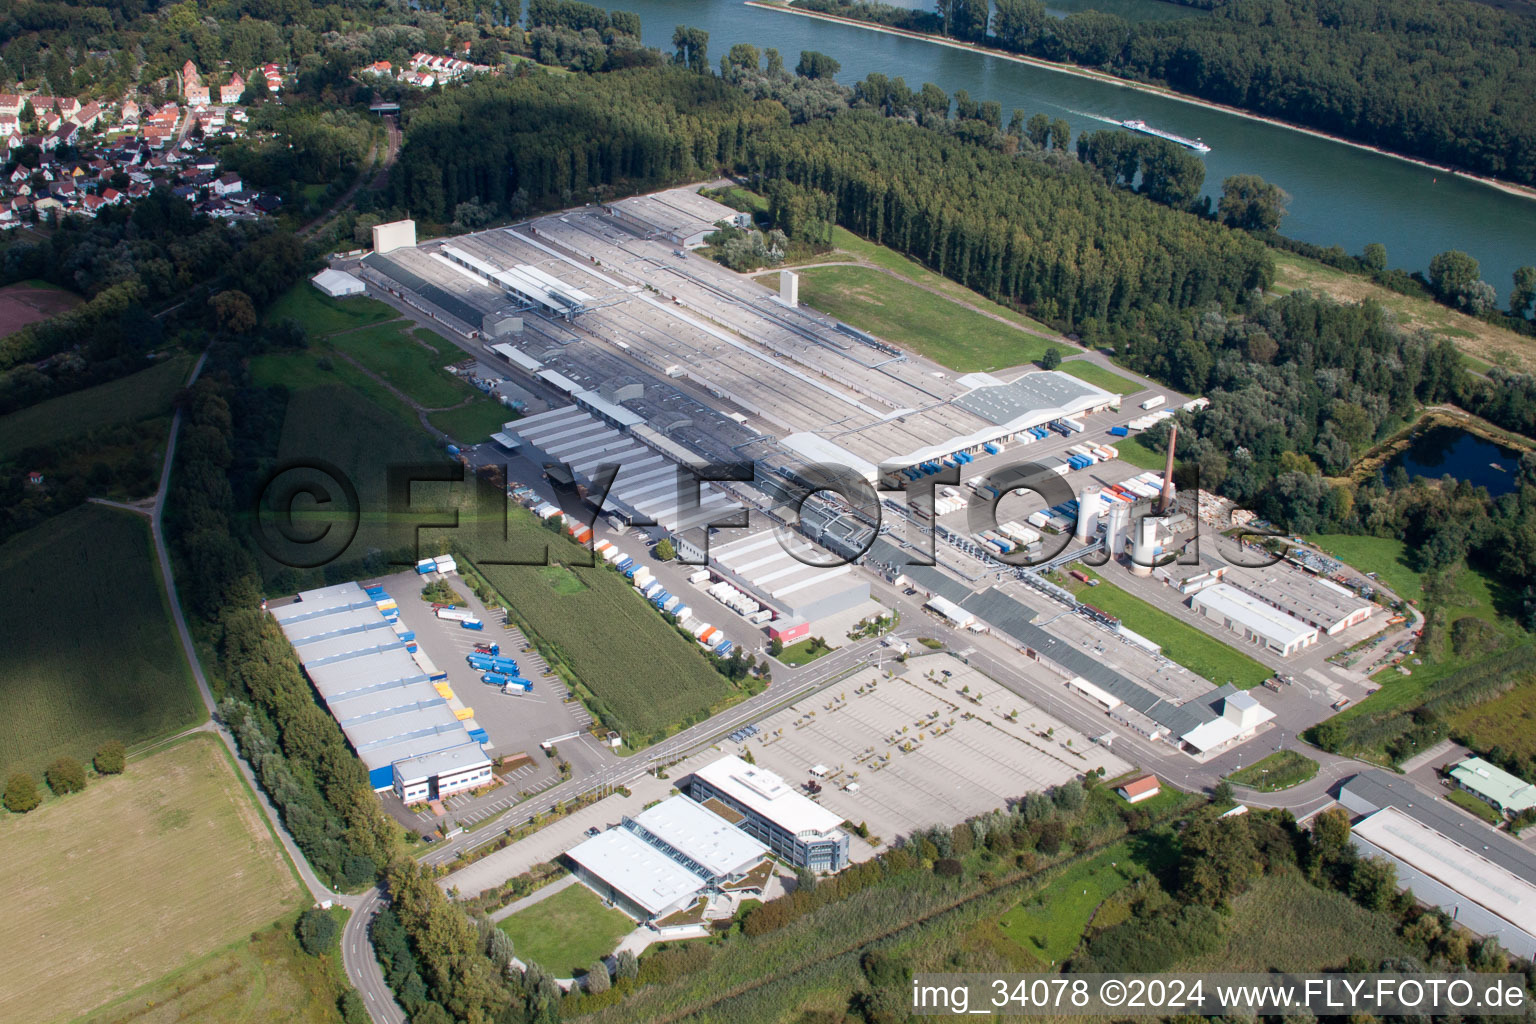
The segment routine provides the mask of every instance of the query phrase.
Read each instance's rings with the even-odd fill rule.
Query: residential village
[[[409,65],[396,68],[390,61],[380,60],[361,69],[361,73],[377,78],[388,78],[416,88],[427,88],[460,80],[470,75],[487,73],[493,70],[487,65],[474,63],[457,57],[435,55],[417,51],[410,59]],[[461,44],[461,52],[467,55],[471,47],[469,41]]]
[[[246,189],[238,173],[223,169],[208,140],[240,138],[245,133],[249,114],[240,103],[249,79],[235,71],[215,86],[188,60],[181,72],[181,103],[171,99],[157,106],[126,97],[116,102],[20,93],[0,93],[0,146],[5,146],[5,169],[0,179],[0,231],[68,213],[94,217],[104,208],[148,195],[155,186],[166,185],[204,214],[222,219],[251,218],[274,213],[282,206],[278,196]],[[270,63],[250,73],[262,76],[271,95],[281,92],[284,71]]]

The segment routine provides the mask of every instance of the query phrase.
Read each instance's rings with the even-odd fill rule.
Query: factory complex
[[[299,663],[369,773],[369,782],[377,792],[391,790],[408,806],[485,786],[492,782],[492,762],[485,752],[490,739],[448,685],[447,675],[435,666],[410,630],[400,624],[397,604],[385,591],[352,582],[301,592],[293,602],[269,610],[293,647]]]

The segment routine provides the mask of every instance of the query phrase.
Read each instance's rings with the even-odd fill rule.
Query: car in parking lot
[[[594,837],[600,834],[601,830],[597,826],[593,826],[586,829],[584,833],[585,837]]]

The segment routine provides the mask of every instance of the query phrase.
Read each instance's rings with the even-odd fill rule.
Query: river
[[[843,67],[837,79],[849,85],[873,72],[902,77],[915,89],[930,80],[951,93],[964,88],[974,99],[1001,101],[1005,119],[1014,108],[1066,118],[1075,134],[1129,118],[1140,118],[1157,127],[1203,140],[1214,148],[1207,157],[1206,193],[1216,195],[1225,176],[1252,172],[1284,188],[1293,197],[1281,231],[1294,238],[1359,254],[1370,241],[1385,244],[1390,266],[1423,271],[1437,252],[1461,248],[1480,260],[1483,277],[1507,300],[1514,268],[1536,262],[1536,201],[1402,161],[1279,127],[1110,84],[927,42],[746,6],[736,0],[619,0],[619,5],[641,15],[644,42],[670,52],[674,27],[687,25],[707,30],[712,64],[737,41],[778,48],[791,69],[804,49],[820,50],[836,58]],[[1057,13],[1100,7],[1134,20],[1206,15],[1152,0],[1049,0],[1048,7]]]

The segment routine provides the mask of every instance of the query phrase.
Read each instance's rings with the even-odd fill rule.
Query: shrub
[[[68,757],[60,757],[45,769],[45,778],[50,789],[58,796],[81,791],[86,787],[86,775],[84,767],[78,760]]]
[[[7,782],[3,798],[4,806],[10,811],[16,813],[26,813],[36,808],[41,801],[36,782],[31,775],[24,772],[18,772],[11,775]]]
[[[959,860],[952,858],[942,858],[934,863],[934,873],[939,876],[952,878],[960,876],[963,872],[963,866]]]
[[[103,775],[113,775],[122,773],[125,769],[126,753],[123,742],[112,740],[103,744],[101,748],[97,751],[93,760],[93,764],[97,772]]]
[[[297,925],[297,936],[304,950],[314,956],[320,956],[335,947],[340,930],[335,919],[329,912],[313,906],[302,914]]]

